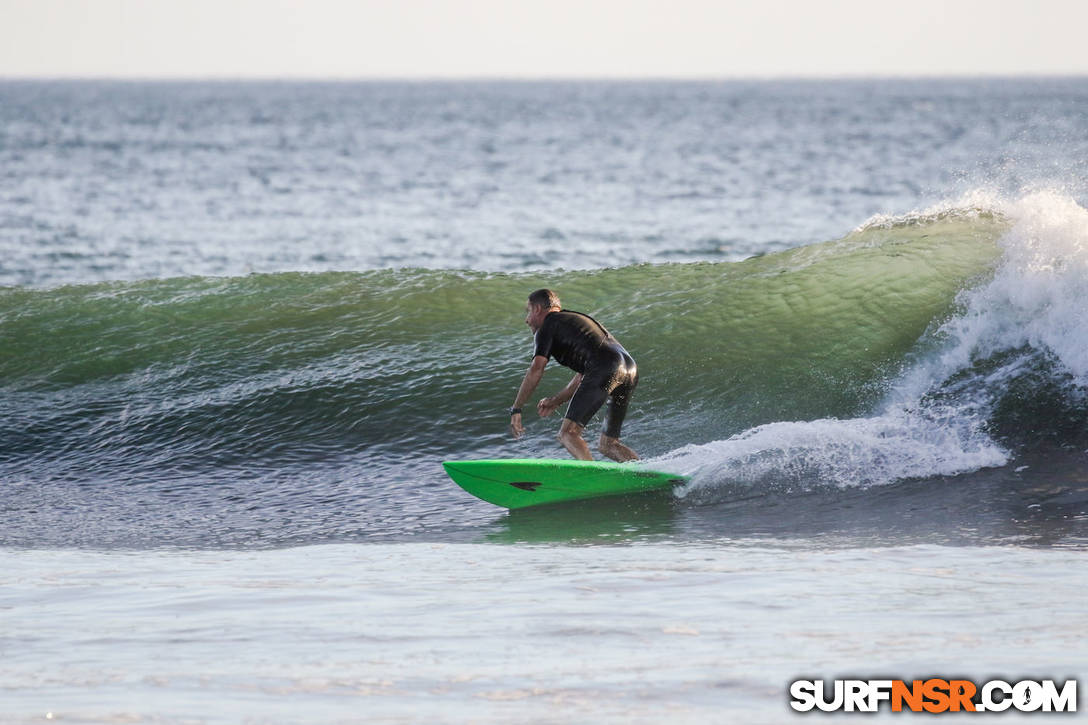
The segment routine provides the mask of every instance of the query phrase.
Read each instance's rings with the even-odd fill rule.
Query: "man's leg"
[[[602,454],[618,462],[637,460],[639,457],[635,451],[620,442],[621,428],[625,418],[630,398],[638,382],[637,370],[634,365],[634,361],[630,359],[627,379],[612,391],[606,411],[605,425],[599,441],[598,448]]]
[[[582,433],[585,427],[569,419],[564,417],[558,436],[558,439],[567,451],[575,458],[579,460],[592,461],[593,458],[588,445],[583,438]]]
[[[603,387],[603,383],[598,376],[586,375],[582,380],[570,401],[557,438],[567,451],[575,458],[592,462],[593,458],[588,445],[582,436],[585,426],[608,398],[608,393]]]

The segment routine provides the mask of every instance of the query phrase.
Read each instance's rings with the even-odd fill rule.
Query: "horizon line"
[[[743,81],[813,81],[864,80],[960,80],[1075,79],[1088,78],[1088,71],[1022,71],[1012,72],[897,72],[875,73],[852,72],[842,73],[767,73],[690,75],[650,74],[639,76],[601,74],[597,75],[539,74],[511,75],[467,74],[461,75],[319,75],[252,74],[192,75],[173,74],[153,75],[98,74],[0,74],[0,81],[29,82],[85,81],[148,82],[311,82],[346,83],[417,82],[421,83],[462,82],[689,82],[697,83]]]

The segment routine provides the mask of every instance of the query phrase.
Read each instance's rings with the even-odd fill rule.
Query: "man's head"
[[[549,289],[539,289],[530,294],[526,306],[526,324],[530,326],[534,333],[539,329],[545,317],[551,312],[562,309],[559,298],[555,292]]]

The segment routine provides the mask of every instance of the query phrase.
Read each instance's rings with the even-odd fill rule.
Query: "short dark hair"
[[[533,305],[540,306],[546,309],[559,308],[561,307],[559,296],[554,291],[545,288],[534,291],[529,295],[528,302]]]

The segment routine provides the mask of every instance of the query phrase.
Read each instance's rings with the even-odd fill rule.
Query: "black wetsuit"
[[[604,432],[608,436],[618,439],[631,395],[638,382],[637,368],[634,360],[612,335],[601,325],[588,315],[566,310],[547,314],[535,336],[535,356],[553,357],[557,362],[583,375],[581,383],[571,400],[565,417],[584,426],[608,399]]]

